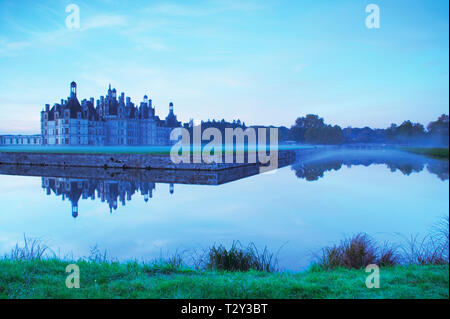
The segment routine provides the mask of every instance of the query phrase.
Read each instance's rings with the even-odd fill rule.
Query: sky
[[[46,103],[53,105],[69,95],[70,81],[77,81],[79,99],[104,96],[110,84],[138,104],[146,93],[152,99],[159,117],[167,116],[169,102],[173,101],[178,120],[239,119],[247,124],[291,126],[297,117],[312,113],[320,115],[328,123],[342,126],[386,128],[392,123],[401,123],[405,120],[427,124],[443,113],[449,113],[449,1],[387,1],[375,0],[323,1],[227,0],[183,1],[77,1],[32,1],[0,0],[0,134],[40,133],[40,112]],[[380,8],[380,28],[366,27],[366,6],[373,3]],[[71,13],[65,10],[69,4],[78,5],[80,15],[80,27],[69,29],[65,20]]]

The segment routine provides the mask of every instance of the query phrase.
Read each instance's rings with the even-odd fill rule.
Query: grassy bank
[[[429,234],[422,238],[414,236],[407,240],[404,246],[397,247],[385,243],[381,246],[367,234],[361,233],[343,239],[337,244],[323,249],[309,269],[303,272],[280,271],[277,266],[277,256],[266,248],[260,250],[253,244],[244,247],[238,240],[228,247],[216,244],[195,257],[193,265],[187,267],[180,253],[167,258],[148,262],[117,262],[110,259],[95,246],[90,256],[74,261],[58,259],[51,249],[38,239],[29,239],[24,234],[24,246],[17,244],[0,262],[0,298],[183,298],[187,299],[206,298],[248,299],[263,298],[285,299],[360,298],[449,298],[449,259],[448,255],[449,239],[448,229],[449,219],[445,215],[431,230]],[[365,267],[374,264],[379,266],[380,288],[367,288],[366,281],[371,272],[366,273]],[[65,270],[70,263],[79,266],[80,288],[66,288],[66,280],[74,269]]]
[[[42,260],[0,260],[0,298],[295,298],[449,298],[449,265],[400,266],[380,268],[380,289],[368,289],[364,283],[368,274],[363,270],[339,268],[331,271],[316,267],[301,273],[271,273],[258,271],[238,272],[231,272],[199,270],[172,266],[168,264],[116,263],[105,263],[90,261],[76,262],[80,269],[80,288],[67,289],[65,283],[68,274],[64,271],[69,262],[54,259]]]
[[[430,157],[441,159],[449,159],[449,149],[447,148],[412,148],[406,147],[408,148],[402,148],[402,150],[412,153],[429,156]]]

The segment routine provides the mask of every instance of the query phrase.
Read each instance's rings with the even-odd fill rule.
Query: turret
[[[72,215],[75,219],[78,215],[78,204],[77,202],[73,203],[72,201]]]
[[[77,87],[76,82],[72,81],[74,82],[71,82],[70,89],[70,97],[71,99],[76,98],[77,91]]]

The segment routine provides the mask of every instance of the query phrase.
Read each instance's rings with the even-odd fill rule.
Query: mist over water
[[[448,162],[392,150],[334,150],[313,153],[298,157],[295,163],[272,172],[254,175],[235,171],[233,180],[217,185],[164,182],[164,175],[158,181],[130,179],[115,173],[108,176],[53,176],[37,177],[0,174],[0,200],[2,204],[0,211],[0,254],[5,254],[26,235],[43,238],[60,257],[88,257],[91,248],[96,245],[110,256],[119,260],[147,260],[182,252],[188,262],[193,254],[216,243],[228,246],[236,239],[245,244],[253,242],[259,247],[267,247],[278,254],[279,265],[282,269],[301,270],[309,265],[315,252],[340,240],[344,236],[364,231],[379,240],[400,241],[399,235],[424,234],[443,216],[448,215],[449,203],[449,192]],[[77,202],[78,214],[76,218],[72,217],[73,201]]]

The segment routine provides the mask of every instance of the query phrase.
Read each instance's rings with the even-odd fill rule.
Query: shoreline
[[[405,147],[400,149],[406,152],[421,155],[423,155],[431,158],[443,160],[449,160],[449,148],[436,148],[416,147]]]
[[[242,163],[226,163],[223,159],[222,163],[206,163],[196,156],[191,154],[188,162],[183,162],[176,164],[172,161],[170,154],[163,154],[155,153],[151,154],[129,153],[118,153],[114,154],[106,153],[53,153],[31,152],[10,152],[6,151],[2,152],[0,148],[0,164],[39,166],[70,167],[88,167],[134,169],[154,169],[191,170],[195,170],[199,171],[203,170],[214,171],[224,170],[232,168],[255,166],[259,167],[262,166],[257,160],[256,163],[245,161]],[[278,162],[292,162],[295,158],[295,152],[287,150],[278,150]]]
[[[332,270],[325,270],[313,268],[297,273],[284,272],[272,273],[252,270],[245,272],[232,272],[209,270],[195,270],[164,263],[145,264],[136,262],[108,262],[80,261],[76,262],[80,270],[80,288],[67,288],[65,284],[67,278],[66,267],[73,262],[55,259],[35,260],[14,260],[2,259],[0,263],[0,298],[26,299],[33,298],[73,298],[77,299],[90,298],[127,298],[140,299],[144,298],[195,299],[199,298],[218,299],[313,299],[322,298],[345,299],[376,299],[380,298],[399,299],[409,298],[432,299],[449,299],[449,265],[416,265],[380,267],[380,288],[367,289],[365,282],[368,275],[364,269],[351,269],[339,268]]]

